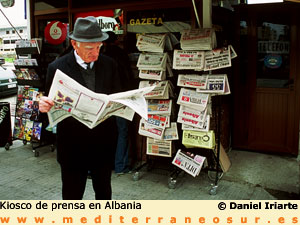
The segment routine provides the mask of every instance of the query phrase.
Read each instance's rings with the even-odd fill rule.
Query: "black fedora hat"
[[[95,17],[91,16],[87,16],[89,17],[81,18],[81,17],[77,19],[75,23],[73,32],[70,32],[69,35],[70,38],[79,42],[101,42],[105,40],[109,37],[107,33],[102,32],[100,27]]]

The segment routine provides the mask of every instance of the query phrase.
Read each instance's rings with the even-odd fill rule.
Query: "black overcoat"
[[[101,123],[96,127],[92,129],[89,128],[72,117],[70,117],[58,123],[57,128],[57,159],[62,167],[73,169],[93,168],[113,163],[112,157],[116,144],[117,133],[115,121],[115,117],[112,117]],[[96,75],[96,93],[110,94],[118,92],[121,90],[121,83],[118,74],[117,65],[115,61],[109,57],[100,54],[98,60],[94,63]],[[60,70],[82,85],[87,87],[80,71],[80,67],[77,63],[73,51],[49,64],[46,79],[46,93],[49,91],[56,69]]]

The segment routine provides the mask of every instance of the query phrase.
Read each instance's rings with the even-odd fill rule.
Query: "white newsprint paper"
[[[142,117],[147,119],[148,115],[147,110],[148,110],[147,103],[144,97],[145,94],[151,91],[155,86],[148,87],[109,95],[96,93],[86,88],[59,70],[57,70],[54,77],[48,97],[52,99],[55,104],[48,113],[49,122],[52,127],[66,118],[72,116],[90,128],[93,128],[108,118],[113,115],[122,117],[129,120],[132,120],[134,112],[138,113]]]
[[[172,164],[178,167],[194,177],[198,176],[204,163],[206,159],[207,158],[199,155],[196,155],[182,151],[179,149],[176,154],[172,162]]]
[[[196,90],[189,89],[185,88],[181,88],[180,91],[179,96],[177,100],[177,104],[186,106],[197,110],[201,111],[205,110],[206,107],[209,99],[209,94],[205,93],[197,93]]]

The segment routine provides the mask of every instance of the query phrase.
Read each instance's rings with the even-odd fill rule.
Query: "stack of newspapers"
[[[198,28],[200,29],[195,29],[183,30],[181,34],[180,45],[181,45],[181,49],[186,50],[210,50],[215,49],[217,45],[215,32],[214,29],[210,28],[202,28],[204,29]]]
[[[198,71],[209,71],[229,67],[231,67],[231,60],[237,56],[232,45],[220,48],[216,48],[217,46],[216,38],[214,30],[209,28],[203,29],[196,29],[184,30],[181,34],[180,43],[181,49],[174,50],[173,59],[173,69],[182,70],[188,69]]]
[[[164,52],[165,49],[170,49],[170,47],[165,47],[170,45],[168,35],[164,34],[147,34],[145,35],[139,35],[136,46],[141,52],[138,59],[137,66],[139,70],[139,77],[142,79],[139,84],[139,88],[154,86],[156,87],[150,92],[144,95],[148,106],[148,119],[141,118],[139,125],[139,134],[147,137],[147,145],[146,154],[151,155],[168,157],[172,156],[172,140],[178,140],[177,122],[171,122],[170,116],[172,112],[174,93],[173,91],[174,87],[171,81],[166,78],[173,76],[172,67],[172,62],[167,52]]]
[[[175,36],[171,33],[163,34],[139,34],[137,38],[137,41],[136,46],[139,51],[144,52],[156,52],[163,53],[166,49],[166,51],[170,51],[173,50],[173,45],[175,45],[179,43],[179,42]]]
[[[173,76],[171,59],[167,53],[166,53],[145,52],[144,52],[140,54],[138,59],[137,66],[139,70],[139,76],[141,79],[158,80],[166,80],[167,76],[167,72],[168,73],[168,77],[172,77]]]

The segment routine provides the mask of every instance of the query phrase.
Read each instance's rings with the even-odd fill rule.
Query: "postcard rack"
[[[40,114],[38,101],[44,92],[45,68],[43,67],[40,53],[41,49],[41,39],[33,39],[31,40],[20,40],[16,41],[16,49],[17,58],[14,62],[15,69],[14,72],[17,76],[18,88],[16,105],[15,118],[13,137],[14,140],[22,140],[25,146],[29,141],[32,145],[32,150],[35,157],[39,157],[39,148],[40,148],[46,145],[46,137],[49,135],[45,129],[47,125],[47,116]],[[54,149],[53,145],[51,145],[52,152]]]

